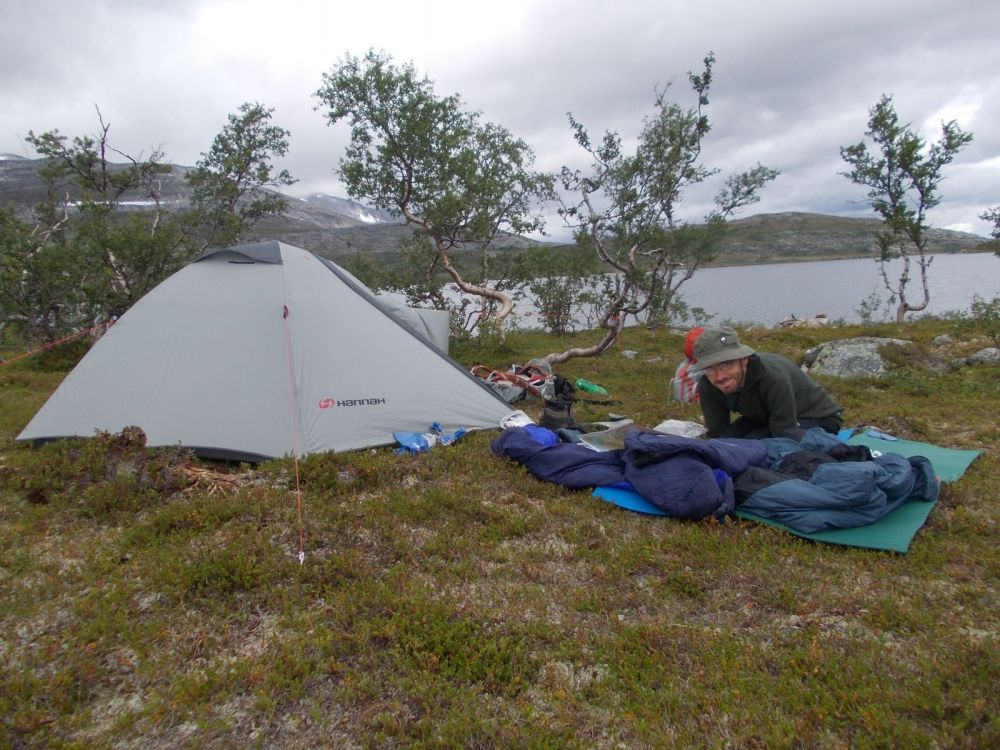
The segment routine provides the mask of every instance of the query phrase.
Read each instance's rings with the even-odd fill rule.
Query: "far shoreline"
[[[778,256],[773,258],[740,260],[731,258],[702,264],[699,268],[717,268],[740,267],[763,265],[777,265],[795,263],[836,261],[843,260],[870,260],[878,262],[880,258],[876,255],[851,255],[831,254],[805,257]],[[1000,250],[972,248],[952,251],[936,251],[928,254],[929,256],[950,255],[997,254]],[[988,246],[991,243],[983,243]]]

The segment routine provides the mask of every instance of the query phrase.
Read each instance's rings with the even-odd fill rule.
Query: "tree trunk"
[[[560,353],[550,353],[541,359],[553,365],[562,364],[576,357],[588,357],[599,356],[609,349],[620,337],[626,316],[624,313],[620,313],[606,329],[605,335],[597,342],[591,346],[571,348]]]

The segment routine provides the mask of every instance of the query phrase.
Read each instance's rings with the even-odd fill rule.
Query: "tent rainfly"
[[[210,251],[159,284],[117,321],[76,366],[17,438],[34,441],[118,431],[133,424],[145,430],[148,446],[183,446],[204,457],[244,461],[392,444],[394,432],[426,432],[435,421],[447,432],[463,428],[496,428],[511,407],[447,355],[427,337],[441,321],[413,314],[407,319],[379,300],[362,284],[337,265],[298,248],[273,241]]]

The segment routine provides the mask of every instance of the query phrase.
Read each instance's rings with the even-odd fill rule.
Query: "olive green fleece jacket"
[[[708,437],[717,437],[729,426],[733,412],[768,427],[773,436],[781,436],[788,430],[796,428],[800,419],[820,420],[841,417],[841,408],[827,392],[791,361],[778,354],[759,353],[748,357],[746,376],[741,390],[731,394],[724,394],[705,377],[700,379],[698,389]]]

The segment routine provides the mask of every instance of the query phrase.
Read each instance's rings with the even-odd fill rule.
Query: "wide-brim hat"
[[[720,363],[742,358],[755,354],[754,349],[740,342],[738,334],[733,328],[726,326],[705,328],[695,342],[693,351],[696,362],[690,369],[690,373],[702,372],[707,368]]]

